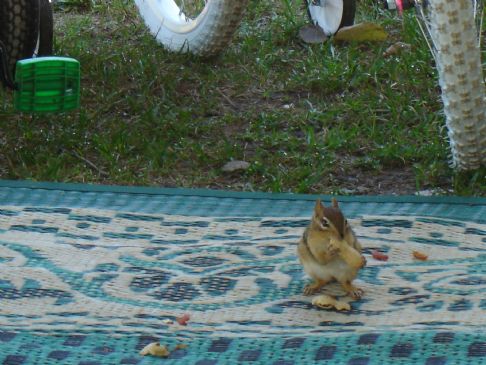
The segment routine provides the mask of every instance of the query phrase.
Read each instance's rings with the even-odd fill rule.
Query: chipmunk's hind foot
[[[354,299],[360,299],[363,297],[364,293],[364,291],[360,288],[353,285],[349,282],[344,282],[346,283],[342,283],[343,288],[344,288],[348,295],[352,297]]]
[[[322,288],[321,286],[317,286],[316,283],[312,283],[314,284],[309,284],[304,287],[303,294],[307,296],[308,296],[312,295],[316,293]]]
[[[312,295],[318,292],[322,289],[322,287],[329,283],[329,281],[319,280],[318,280],[313,283],[309,284],[304,287],[303,293],[307,296]]]

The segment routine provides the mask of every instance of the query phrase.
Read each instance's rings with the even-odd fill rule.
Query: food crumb
[[[329,295],[323,294],[315,297],[312,301],[312,305],[325,309],[332,309],[334,308],[339,311],[348,311],[351,309],[350,304],[342,301],[340,301]]]
[[[188,314],[184,314],[180,317],[177,317],[176,320],[180,325],[186,326],[188,321],[190,320],[190,315]]]
[[[419,251],[413,251],[413,257],[419,260],[426,261],[428,259],[428,255],[426,255],[426,254]]]
[[[140,352],[140,355],[147,356],[145,355],[150,355],[160,357],[167,357],[171,354],[165,345],[161,345],[157,342],[153,342],[144,347]]]
[[[377,260],[382,261],[387,261],[389,257],[385,254],[377,250],[373,250],[372,253],[372,257]]]

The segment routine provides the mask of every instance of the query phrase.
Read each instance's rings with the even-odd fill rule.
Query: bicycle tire
[[[38,41],[39,17],[39,0],[2,0],[0,16],[0,40],[4,43],[7,59],[9,72],[13,76],[16,62],[21,59],[32,57],[36,48]]]
[[[311,12],[312,0],[305,0],[307,14],[312,23],[321,27],[328,35],[333,34],[343,27],[350,26],[354,24],[355,15],[356,11],[356,0],[342,0],[342,12],[340,21],[337,29],[330,31],[326,31],[327,27],[321,24],[324,20],[321,16],[321,18],[317,17],[315,13]]]
[[[213,56],[224,50],[230,42],[244,15],[248,0],[208,0],[200,14],[194,19],[182,19],[183,14],[173,0],[158,1],[152,0],[135,0],[140,14],[150,31],[161,44],[169,50],[177,52],[190,53],[201,56]]]
[[[48,56],[53,54],[53,13],[52,6],[49,0],[40,0],[40,16],[38,41],[37,52],[37,56]]]
[[[343,0],[343,13],[339,29],[346,26],[350,26],[354,24],[355,15],[356,11],[356,0]]]
[[[483,75],[480,50],[471,0],[452,1],[428,0],[430,23],[429,32],[437,69],[445,117],[452,157],[451,165],[458,170],[474,170],[486,164],[486,90]]]

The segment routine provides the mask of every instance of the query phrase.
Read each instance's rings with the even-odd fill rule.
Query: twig
[[[224,93],[219,89],[216,90],[221,94],[221,95],[230,105],[233,109],[238,110],[238,108],[236,104]]]
[[[75,151],[70,151],[72,155],[86,163],[89,166],[93,169],[95,170],[101,175],[105,177],[108,177],[109,175],[107,172],[101,169],[92,162],[89,160],[80,155]]]

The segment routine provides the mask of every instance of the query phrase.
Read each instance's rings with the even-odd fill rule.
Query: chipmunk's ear
[[[332,198],[332,207],[337,208],[339,208],[339,205],[337,200],[335,199],[337,198]]]
[[[319,217],[322,217],[324,214],[324,206],[319,198],[318,200],[317,198],[314,210],[315,214]]]

